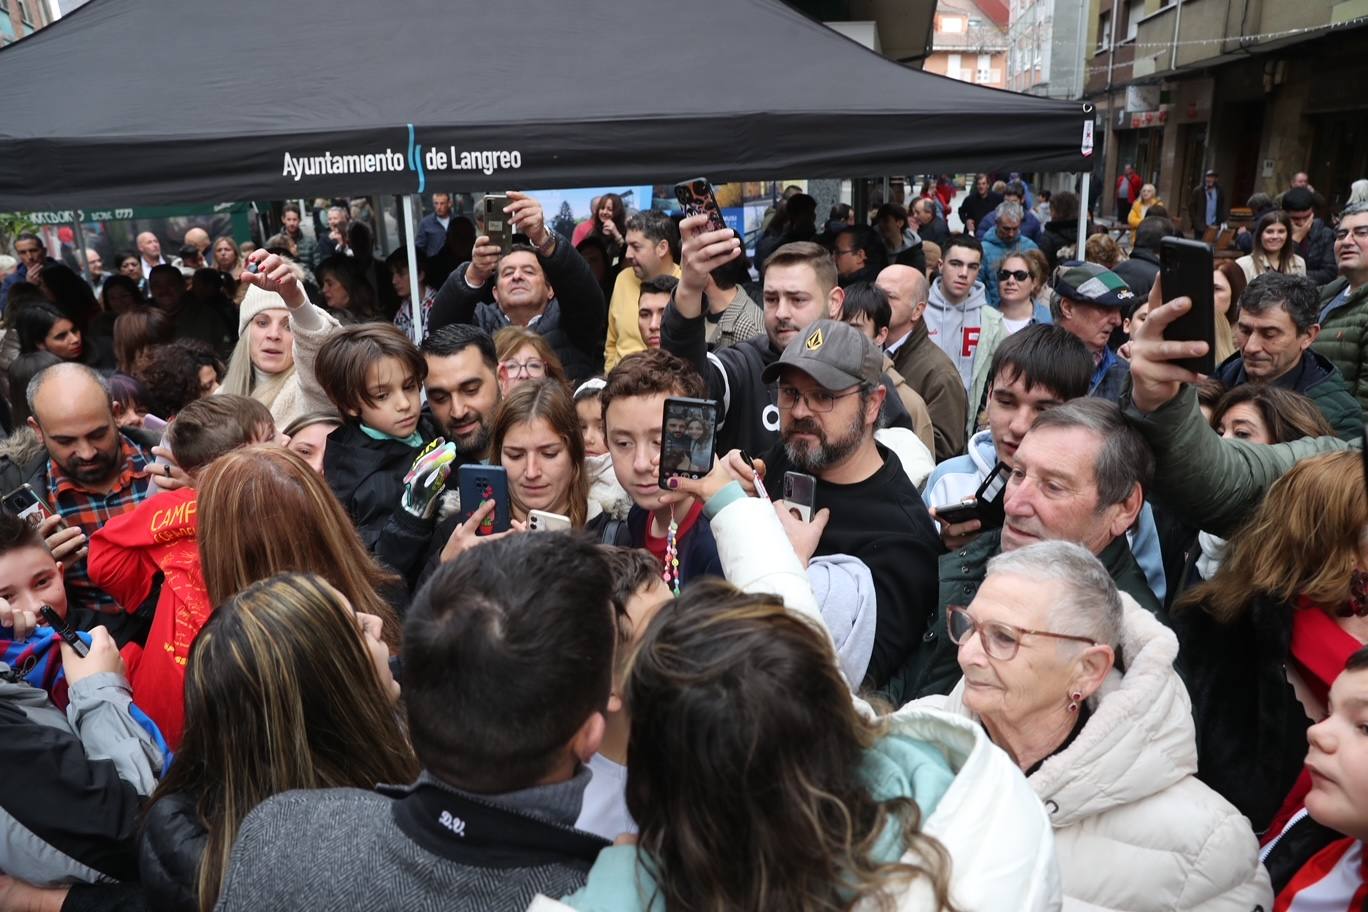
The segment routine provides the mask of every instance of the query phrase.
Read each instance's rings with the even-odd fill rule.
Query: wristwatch
[[[541,256],[549,256],[554,249],[557,237],[556,233],[547,227],[547,238],[541,245],[535,245],[537,253]]]

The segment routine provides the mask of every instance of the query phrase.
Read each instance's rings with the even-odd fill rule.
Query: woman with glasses
[[[1052,323],[1049,308],[1035,302],[1035,297],[1044,276],[1037,276],[1034,264],[1023,255],[1010,254],[1000,263],[995,277],[999,291],[999,302],[1004,324],[1009,335],[1035,323]]]
[[[976,720],[1024,773],[1051,817],[1066,906],[1145,912],[1167,910],[1271,908],[1271,892],[1248,821],[1230,803],[1196,778],[1199,754],[1187,690],[1173,666],[1179,647],[1173,632],[1117,588],[1100,561],[1074,543],[1051,540],[1001,554],[988,563],[987,576],[970,606],[950,607],[946,622],[964,677],[948,695],[920,701]]]
[[[1253,249],[1251,253],[1235,260],[1244,272],[1248,281],[1265,272],[1272,271],[1294,275],[1306,275],[1306,262],[1295,250],[1292,235],[1293,226],[1289,215],[1283,211],[1271,211],[1261,217],[1254,231]]]
[[[521,383],[550,377],[565,386],[568,381],[560,360],[551,346],[542,335],[528,328],[517,326],[508,326],[495,333],[494,339],[498,364],[498,374],[501,393],[506,396]]]

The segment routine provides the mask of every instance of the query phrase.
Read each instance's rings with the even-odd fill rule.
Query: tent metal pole
[[[405,233],[410,290],[410,305],[412,320],[413,344],[421,346],[424,335],[424,316],[422,312],[420,280],[417,268],[415,219],[415,207],[416,195],[407,194],[403,196],[403,210],[405,226]]]
[[[1088,171],[1082,174],[1080,201],[1080,209],[1077,236],[1077,249],[1075,259],[1083,260],[1085,254],[1090,207],[1090,189],[1092,173]]]
[[[76,247],[76,253],[78,260],[87,279],[93,280],[86,254],[86,246],[83,232],[81,224],[80,212],[78,209],[77,216],[73,221],[74,236]]]

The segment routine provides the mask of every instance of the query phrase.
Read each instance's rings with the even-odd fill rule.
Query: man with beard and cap
[[[861,331],[847,324],[823,318],[792,337],[780,358],[764,369],[763,381],[777,384],[781,440],[765,456],[770,497],[781,498],[785,471],[811,474],[816,480],[813,510],[831,511],[814,554],[847,554],[865,563],[871,572],[877,599],[876,639],[864,683],[881,688],[910,655],[918,639],[935,617],[939,537],[915,486],[909,481],[898,455],[874,438],[887,390],[883,383],[883,354]]]
[[[692,364],[705,380],[709,398],[718,402],[718,428],[714,446],[719,453],[738,448],[752,454],[766,451],[779,440],[780,414],[773,382],[761,379],[763,369],[778,360],[785,347],[816,319],[839,317],[844,294],[837,281],[837,268],[830,253],[813,242],[795,242],[781,246],[766,260],[763,300],[765,334],[712,353],[707,352],[704,296],[711,271],[741,255],[741,240],[729,229],[708,231],[706,216],[695,216],[682,221],[682,275],[662,324],[662,348]],[[882,400],[885,426],[915,430],[897,394]]]

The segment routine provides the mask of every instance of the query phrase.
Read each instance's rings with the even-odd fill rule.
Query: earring
[[[1068,712],[1077,712],[1079,708],[1080,704],[1083,699],[1081,692],[1075,691],[1069,694],[1070,700],[1068,707]]]

